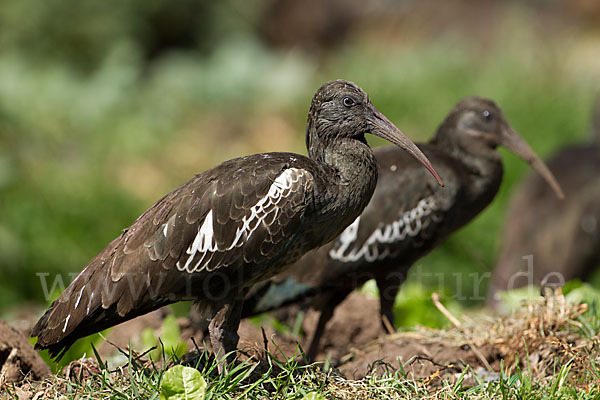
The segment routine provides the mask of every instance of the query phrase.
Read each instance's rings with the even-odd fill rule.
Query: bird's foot
[[[393,315],[383,314],[382,313],[381,318],[383,333],[387,335],[391,335],[397,332],[392,321],[394,319]]]
[[[236,357],[236,352],[239,336],[237,333],[240,321],[243,302],[243,298],[239,298],[242,300],[234,301],[225,305],[220,309],[210,322],[208,329],[213,349],[218,365],[218,370],[220,374],[226,371],[226,365],[233,362]]]
[[[218,370],[220,374],[227,370],[227,364],[230,364],[235,361],[236,356],[235,352],[239,338],[238,334],[229,332],[221,326],[217,326],[212,324],[209,327],[209,333],[215,357],[218,363]]]

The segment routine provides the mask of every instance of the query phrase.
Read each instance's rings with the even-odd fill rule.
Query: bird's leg
[[[309,362],[314,362],[317,354],[318,354],[319,345],[321,337],[323,334],[327,323],[333,314],[334,306],[330,306],[328,303],[321,311],[316,329],[311,340],[307,355]]]
[[[224,372],[226,363],[231,363],[235,358],[234,352],[237,348],[239,337],[237,332],[239,327],[243,305],[244,296],[242,294],[235,297],[218,311],[212,319],[209,325],[208,329],[211,342],[215,356],[219,363],[218,366],[219,373]],[[228,355],[226,359],[223,358]]]
[[[335,293],[323,301],[319,318],[317,325],[311,340],[307,354],[307,357],[310,362],[314,362],[318,353],[320,341],[325,329],[326,325],[333,315],[335,309],[346,297],[349,293],[345,292],[343,294],[339,293]]]
[[[377,277],[376,282],[379,290],[380,298],[380,313],[383,330],[389,334],[393,333],[395,330],[395,316],[393,308],[400,286],[405,279],[395,276],[385,276],[383,277]]]

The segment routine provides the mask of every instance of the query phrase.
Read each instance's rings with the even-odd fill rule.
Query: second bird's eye
[[[484,110],[482,114],[484,118],[488,121],[492,121],[494,118],[494,114],[493,114],[486,110]]]
[[[350,97],[345,97],[344,96],[343,101],[344,106],[349,107],[350,107],[356,104],[354,100]]]

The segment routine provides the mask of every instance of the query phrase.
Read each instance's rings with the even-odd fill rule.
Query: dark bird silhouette
[[[210,320],[208,333],[217,358],[236,349],[238,338],[237,332],[244,295],[249,287],[274,275],[309,251],[332,240],[359,215],[371,198],[377,179],[376,160],[364,137],[365,133],[377,135],[405,149],[423,164],[441,184],[441,180],[422,152],[372,105],[366,93],[353,83],[333,80],[319,88],[312,101],[308,117],[306,140],[309,157],[291,153],[272,153],[258,154],[231,160],[200,174],[158,201],[92,260],[49,308],[34,327],[32,335],[38,337],[36,349],[48,349],[51,356],[61,357],[75,340],[177,301],[194,299]]]
[[[390,322],[394,322],[393,303],[411,265],[431,250],[450,234],[466,224],[490,203],[498,191],[502,178],[503,170],[500,153],[495,149],[502,144],[532,165],[548,182],[560,197],[562,192],[552,175],[527,144],[509,124],[499,107],[490,100],[479,97],[467,97],[454,106],[429,143],[418,146],[431,161],[444,179],[445,187],[441,189],[408,157],[391,147],[375,149],[379,172],[379,180],[373,198],[362,214],[334,241],[315,252],[309,253],[290,268],[250,294],[244,310],[244,316],[259,313],[316,296],[310,305],[321,312],[308,354],[311,359],[316,355],[320,338],[337,305],[353,290],[370,279],[375,279],[380,292],[380,314]]]
[[[488,304],[495,305],[498,291],[513,289],[529,284],[538,284],[543,283],[560,285],[571,279],[578,278],[587,279],[600,264],[600,97],[596,103],[595,115],[592,121],[592,139],[589,143],[573,145],[561,149],[548,160],[547,165],[568,195],[564,201],[557,201],[537,175],[526,177],[511,202],[507,215],[499,258],[492,275],[492,280],[488,293]]]

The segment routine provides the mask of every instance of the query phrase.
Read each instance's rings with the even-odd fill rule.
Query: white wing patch
[[[78,306],[82,297],[83,292],[85,288],[85,285],[84,285],[79,292],[79,294],[76,301],[74,309],[75,308],[76,310]]]
[[[65,323],[62,330],[63,334],[66,331],[70,317],[71,317],[70,313],[66,318]]]
[[[184,264],[177,262],[177,268],[181,271],[186,271],[190,273],[199,272],[205,269],[209,271],[213,270],[208,266],[211,253],[227,251],[242,246],[249,237],[255,232],[259,225],[263,223],[267,216],[271,219],[276,219],[280,211],[278,204],[280,200],[291,194],[291,189],[295,183],[302,179],[308,174],[304,169],[289,168],[283,171],[272,183],[267,194],[248,210],[248,214],[242,218],[241,225],[237,227],[235,238],[228,246],[219,247],[214,236],[213,225],[213,213],[211,209],[203,221],[193,242],[186,251],[189,256]],[[271,217],[272,213],[276,215]]]
[[[389,244],[395,242],[404,240],[407,236],[414,237],[418,235],[423,229],[429,225],[429,219],[422,220],[428,216],[435,210],[436,204],[432,195],[420,201],[414,209],[405,212],[396,220],[389,224],[380,224],[377,228],[360,247],[356,246],[360,221],[360,216],[349,226],[339,236],[334,247],[329,251],[329,258],[343,262],[354,262],[363,258],[368,262],[372,262],[376,260],[385,258],[389,253],[387,247],[381,254],[376,244]]]
[[[175,220],[177,216],[175,213],[167,222],[162,225],[163,230],[162,232],[164,237],[166,238],[168,235],[169,229],[169,225],[172,226],[175,224]]]
[[[180,270],[185,270],[188,272],[194,272],[202,263],[206,255],[218,249],[214,236],[213,225],[213,213],[211,209],[206,216],[194,240],[186,252],[189,256],[185,264],[181,267],[179,261],[176,267]],[[196,253],[200,253],[201,256],[191,269],[190,266],[192,261],[196,255]]]
[[[90,308],[92,301],[92,300],[94,296],[94,292],[92,291],[90,295],[90,298],[89,298],[86,310],[86,314],[89,314]]]
[[[357,238],[358,234],[358,230],[360,222],[360,216],[358,216],[355,221],[344,230],[339,236],[335,244],[334,248],[331,249],[329,253],[330,258],[343,261],[344,255],[349,248],[353,245]]]

